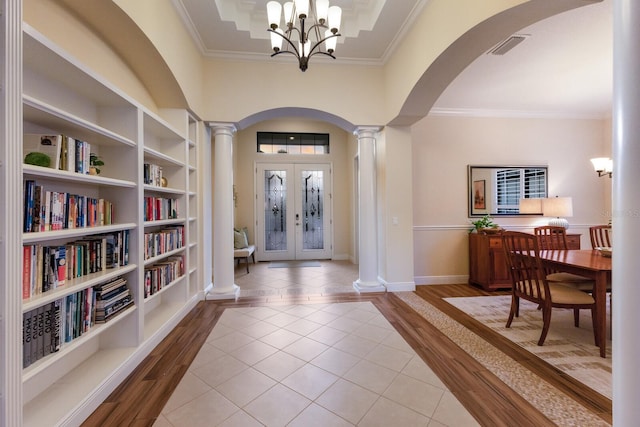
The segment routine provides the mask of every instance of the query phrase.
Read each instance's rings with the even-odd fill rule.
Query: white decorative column
[[[0,47],[0,189],[0,201],[5,207],[0,223],[0,336],[3,341],[0,345],[0,426],[21,426],[23,419],[22,352],[22,296],[19,284],[22,279],[22,224],[19,210],[23,203],[22,162],[23,111],[22,98],[23,81],[22,18],[22,1],[0,1],[0,39],[3,43]]]
[[[240,289],[234,282],[234,268],[233,249],[234,245],[233,228],[234,224],[233,211],[233,134],[236,130],[234,125],[227,123],[210,123],[214,137],[214,150],[215,154],[214,169],[214,200],[213,233],[214,237],[213,248],[213,288],[206,294],[206,299],[233,299],[237,297]]]
[[[359,171],[358,175],[359,185],[358,203],[359,219],[359,277],[353,284],[354,289],[359,292],[386,292],[385,288],[378,280],[377,227],[376,218],[376,195],[375,136],[379,129],[378,127],[358,127],[354,133],[358,138],[358,147]]]
[[[637,399],[640,394],[640,371],[636,368],[640,357],[640,336],[637,331],[640,324],[640,288],[638,284],[638,255],[640,251],[640,197],[637,187],[640,177],[640,127],[637,122],[640,115],[640,56],[638,49],[640,42],[640,2],[636,0],[614,0],[613,24],[614,38],[613,71],[613,136],[612,221],[614,241],[613,260],[613,299],[613,421],[616,426],[637,425],[640,418],[640,406]]]

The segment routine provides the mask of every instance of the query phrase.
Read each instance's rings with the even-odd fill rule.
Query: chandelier
[[[329,0],[296,0],[281,4],[277,1],[271,1],[267,3],[267,12],[271,36],[271,44],[274,52],[271,57],[284,53],[289,53],[297,57],[301,71],[307,71],[309,58],[317,54],[323,54],[335,59],[333,52],[335,51],[342,12],[341,8],[337,6],[329,6]],[[280,26],[283,8],[285,26],[284,31]],[[283,39],[286,43],[286,49],[282,49]],[[299,26],[294,25],[296,17],[299,21]]]

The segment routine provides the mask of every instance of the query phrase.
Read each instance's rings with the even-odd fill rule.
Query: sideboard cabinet
[[[490,291],[500,289],[510,289],[511,283],[506,263],[502,242],[502,237],[500,233],[492,234],[480,233],[469,233],[469,284],[481,287],[486,291]],[[568,249],[580,249],[580,234],[567,234],[566,238]]]

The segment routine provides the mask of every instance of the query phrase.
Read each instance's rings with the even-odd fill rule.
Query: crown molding
[[[512,118],[533,118],[556,119],[573,119],[596,120],[603,120],[611,117],[611,112],[590,112],[568,111],[534,110],[512,110],[490,109],[476,109],[454,108],[436,108],[430,109],[429,116],[455,117]]]

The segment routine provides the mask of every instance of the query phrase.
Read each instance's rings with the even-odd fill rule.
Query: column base
[[[375,281],[369,282],[363,282],[359,279],[353,282],[353,287],[357,292],[362,293],[386,292],[386,287],[379,283]]]
[[[237,299],[240,292],[240,287],[234,284],[230,287],[222,288],[223,289],[218,289],[214,286],[210,291],[205,294],[205,300],[214,300]]]

